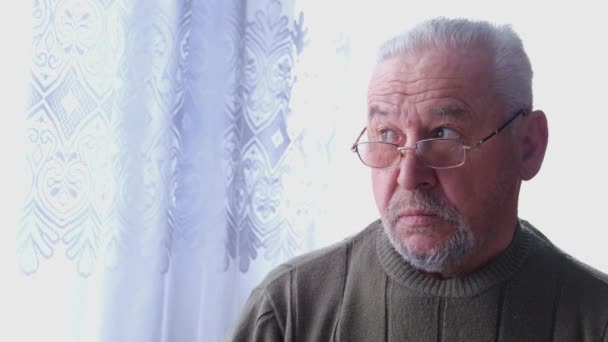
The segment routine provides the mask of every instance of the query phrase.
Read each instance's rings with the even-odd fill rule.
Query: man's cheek
[[[372,186],[376,204],[379,211],[382,215],[389,203],[395,188],[390,179],[383,174],[376,174],[375,177],[372,177]]]

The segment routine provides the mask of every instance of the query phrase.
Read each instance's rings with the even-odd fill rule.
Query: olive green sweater
[[[232,333],[231,341],[480,341],[587,341],[608,342],[608,277],[582,264],[560,251],[528,223],[522,220],[509,247],[498,257],[482,269],[462,278],[439,280],[416,271],[395,251],[383,232],[381,223],[377,221],[355,236],[333,246],[296,258],[272,271],[252,293]]]

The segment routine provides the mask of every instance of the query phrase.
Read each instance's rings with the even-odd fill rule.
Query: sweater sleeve
[[[284,332],[277,319],[274,309],[267,297],[263,288],[256,288],[250,296],[240,316],[234,326],[228,341],[241,342],[266,342],[283,341]]]

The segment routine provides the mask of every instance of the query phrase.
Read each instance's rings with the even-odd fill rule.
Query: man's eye
[[[380,131],[380,133],[381,141],[385,142],[394,143],[397,138],[397,134],[392,130],[388,129],[384,129]]]
[[[460,133],[456,130],[448,127],[442,127],[435,130],[432,135],[432,138],[453,139],[461,139],[462,137]]]

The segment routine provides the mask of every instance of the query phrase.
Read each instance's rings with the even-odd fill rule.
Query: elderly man
[[[547,121],[544,112],[532,109],[531,66],[518,36],[507,26],[495,26],[486,22],[440,18],[426,22],[384,44],[379,51],[379,59],[369,85],[367,125],[352,148],[364,164],[370,167],[374,195],[381,218],[355,236],[333,246],[295,259],[275,269],[253,292],[233,333],[232,340],[243,341],[608,341],[608,278],[562,252],[529,223],[518,218],[518,199],[521,182],[535,177],[541,166],[548,141]]]

